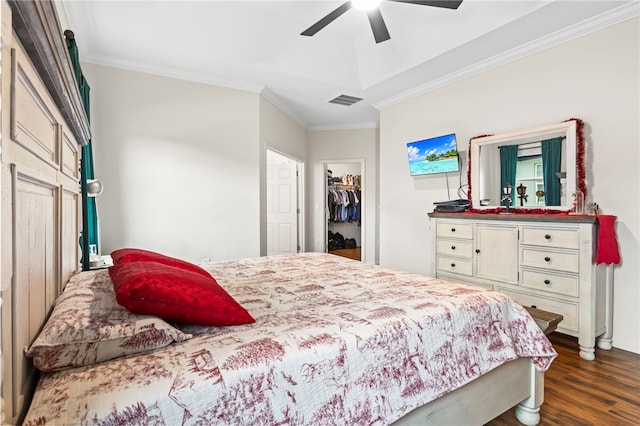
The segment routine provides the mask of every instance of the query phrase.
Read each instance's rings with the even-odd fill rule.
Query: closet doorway
[[[266,195],[267,207],[267,255],[272,255],[298,253],[304,245],[303,230],[304,225],[303,220],[303,192],[304,184],[302,180],[304,175],[303,170],[303,163],[267,148],[267,191]]]
[[[364,217],[365,207],[364,178],[364,160],[347,160],[343,161],[328,161],[324,163],[325,183],[324,199],[326,204],[325,213],[325,252],[361,261],[365,261],[363,253],[365,228]]]

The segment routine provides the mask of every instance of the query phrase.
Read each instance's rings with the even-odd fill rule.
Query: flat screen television
[[[411,176],[425,175],[459,171],[459,165],[456,136],[455,133],[449,134],[407,143],[409,166]]]

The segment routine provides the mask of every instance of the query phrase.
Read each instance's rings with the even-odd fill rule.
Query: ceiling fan
[[[378,7],[381,0],[352,0],[344,3],[304,31],[300,34],[306,36],[312,36],[350,9],[353,6],[362,10],[366,10],[376,43],[380,43],[391,38],[381,13]],[[457,9],[463,1],[461,0],[385,0],[395,2],[452,9]]]

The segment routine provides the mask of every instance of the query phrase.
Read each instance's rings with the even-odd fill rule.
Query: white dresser
[[[496,290],[511,296],[523,305],[561,314],[563,318],[557,330],[563,333],[578,337],[581,357],[587,360],[595,359],[595,344],[598,337],[598,346],[603,349],[611,349],[611,330],[607,330],[607,317],[611,311],[611,301],[606,298],[604,266],[596,266],[594,261],[597,239],[598,222],[595,216],[516,215],[502,214],[430,213],[430,217],[435,224],[436,276]]]

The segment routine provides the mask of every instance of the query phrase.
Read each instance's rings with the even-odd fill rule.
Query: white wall
[[[198,262],[206,258],[225,259],[260,255],[260,185],[259,94],[83,63],[83,70],[91,86],[91,110],[96,175],[104,184],[104,192],[97,200],[100,221],[101,249],[103,255],[121,247],[130,246],[146,248]]]
[[[431,275],[435,274],[433,246],[434,231],[426,214],[434,209],[432,202],[447,198],[445,177],[409,177],[405,144],[410,141],[451,132],[457,132],[460,150],[466,149],[466,141],[477,135],[522,129],[559,122],[574,117],[584,119],[585,125],[588,201],[598,202],[602,213],[618,215],[617,233],[623,262],[615,267],[613,344],[617,347],[640,353],[640,243],[640,215],[639,192],[640,182],[639,117],[640,39],[639,18],[630,20],[515,62],[381,110],[380,136],[380,265]]]
[[[283,113],[267,99],[260,97],[260,134],[262,142],[269,148],[299,161],[304,161],[307,156],[307,134],[306,130]]]
[[[307,189],[308,198],[307,205],[307,251],[324,251],[324,226],[326,201],[325,196],[326,177],[324,173],[324,163],[347,162],[351,160],[364,160],[364,171],[362,179],[363,206],[360,210],[363,224],[363,239],[362,256],[364,261],[368,263],[377,263],[377,236],[378,178],[377,174],[378,160],[378,129],[363,129],[313,131],[308,134]]]
[[[267,255],[267,219],[266,180],[267,148],[302,163],[302,184],[304,188],[307,152],[307,131],[284,114],[265,98],[260,97],[260,137],[261,145],[260,150],[261,154],[260,189],[261,218],[260,220],[261,238],[260,255]],[[304,190],[299,193],[299,204],[306,205],[305,200],[306,195]],[[302,223],[299,228],[305,230],[305,222],[306,212],[302,212],[300,219]],[[301,240],[301,247],[305,247],[306,235],[300,235]]]

